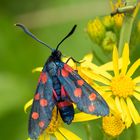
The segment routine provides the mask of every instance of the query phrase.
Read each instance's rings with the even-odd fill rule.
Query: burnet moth
[[[57,46],[56,49],[51,48],[51,47],[34,36],[24,25],[20,24],[16,24],[16,26],[20,27],[24,32],[37,41],[46,46],[52,51],[51,55],[49,57],[46,62],[40,75],[39,80],[36,91],[34,97],[33,105],[32,106],[30,115],[29,122],[28,132],[31,139],[37,139],[40,134],[46,129],[51,120],[53,107],[56,106],[60,114],[62,119],[65,123],[70,124],[72,121],[74,117],[74,108],[72,103],[75,103],[80,111],[90,114],[93,114],[99,116],[104,116],[109,114],[109,108],[106,102],[105,101],[98,92],[94,89],[74,70],[67,64],[67,62],[71,59],[76,62],[71,56],[66,63],[65,63],[61,61],[61,57],[62,55],[60,51],[58,49],[61,43],[67,38],[72,35],[75,30],[76,26],[75,24],[74,26],[70,32],[63,38]]]

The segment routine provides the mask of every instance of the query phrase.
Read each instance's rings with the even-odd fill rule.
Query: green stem
[[[87,121],[86,125],[85,125],[88,138],[88,140],[93,140],[92,137],[92,131],[91,133],[92,130],[90,125]]]
[[[122,54],[123,48],[125,43],[129,43],[130,41],[131,34],[134,18],[132,16],[128,15],[127,14],[124,18],[124,22],[121,30],[119,44],[119,48],[118,46],[119,50],[119,56],[123,55]]]
[[[136,17],[133,17],[133,12],[128,14],[127,13],[125,14],[123,24],[121,30],[119,44],[118,46],[119,50],[119,56],[123,55],[122,54],[123,48],[125,43],[130,43],[131,32],[132,30],[134,19]],[[133,2],[133,4],[136,4],[136,0],[130,0]],[[130,2],[131,1],[129,0],[130,1],[127,0],[126,1],[126,2]],[[127,9],[127,6],[126,7]]]

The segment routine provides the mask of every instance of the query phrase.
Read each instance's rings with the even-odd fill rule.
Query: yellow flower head
[[[109,29],[113,27],[114,25],[114,18],[110,16],[105,16],[103,19],[103,23],[106,28]]]
[[[103,117],[102,121],[102,125],[104,132],[108,135],[112,137],[116,137],[116,136],[120,135],[125,128],[125,126],[123,122],[119,116],[110,115],[110,116]]]
[[[90,20],[87,26],[87,31],[91,39],[97,43],[98,44],[100,44],[103,38],[104,38],[105,32],[105,28],[101,21],[99,20],[101,19],[96,18],[95,20],[91,21]]]
[[[114,45],[116,45],[117,41],[117,37],[116,37],[115,33],[114,33],[111,31],[107,31],[105,35],[105,37],[102,43],[102,45],[104,49],[104,50],[111,51],[112,50]]]
[[[122,14],[118,13],[113,16],[113,17],[115,24],[117,27],[121,27],[123,22],[124,16],[124,15],[125,14],[121,13]],[[113,11],[115,11],[117,8],[125,6],[124,5],[124,4],[121,0],[117,0],[119,1],[115,4],[112,3],[112,0],[110,2],[112,10]]]
[[[136,98],[136,99],[140,101],[140,88],[139,84],[140,82],[140,78],[139,76],[133,79],[132,76],[136,70],[140,65],[140,59],[138,59],[128,70],[128,66],[130,62],[129,59],[129,47],[127,43],[126,43],[124,47],[124,48],[121,61],[119,61],[118,55],[118,51],[116,47],[114,47],[113,54],[113,59],[112,63],[108,63],[101,66],[100,65],[99,71],[101,71],[105,70],[107,73],[109,75],[101,74],[100,73],[100,77],[102,75],[103,77],[99,79],[94,79],[97,81],[103,84],[104,85],[100,87],[106,91],[106,95],[109,96],[111,105],[114,109],[120,113],[121,117],[125,124],[127,128],[131,125],[134,120],[134,122],[135,124],[140,123],[140,118],[139,114],[134,105],[131,98],[132,96]],[[113,75],[106,71],[108,71],[109,70],[113,70],[114,74],[115,75]],[[116,108],[112,106],[114,106],[115,103]]]

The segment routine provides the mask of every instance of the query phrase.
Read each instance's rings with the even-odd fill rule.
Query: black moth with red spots
[[[15,24],[18,26],[22,28],[26,34],[30,35],[33,38],[37,41],[48,47],[48,48],[52,50],[52,54],[51,55],[47,60],[40,75],[39,81],[37,87],[30,115],[29,124],[29,135],[31,139],[37,139],[40,134],[47,128],[50,122],[51,121],[53,108],[56,106],[60,114],[62,119],[65,123],[70,124],[72,121],[74,117],[74,111],[73,104],[71,103],[75,103],[80,111],[90,114],[104,116],[109,114],[109,108],[106,102],[105,101],[98,92],[89,85],[85,80],[80,77],[78,73],[71,68],[71,67],[61,61],[61,53],[58,49],[59,45],[68,37],[73,33],[76,27],[76,25],[75,25],[67,36],[57,45],[56,49],[53,49],[43,42],[34,36],[24,25],[20,24]],[[72,57],[71,59],[76,62]]]

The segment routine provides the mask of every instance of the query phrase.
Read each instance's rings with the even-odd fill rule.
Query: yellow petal
[[[102,89],[106,91],[110,91],[111,89],[111,87],[109,86],[101,86]]]
[[[29,100],[24,106],[24,112],[27,113],[28,106],[29,108],[32,104],[33,103],[33,99]]]
[[[62,134],[57,131],[56,130],[54,134],[57,139],[58,140],[65,140],[65,138]]]
[[[110,85],[110,81],[102,76],[98,74],[96,74],[92,72],[87,70],[81,69],[82,74],[83,73],[89,78],[93,80],[98,81],[104,84],[109,85]]]
[[[127,73],[127,76],[130,77],[133,75],[136,70],[140,65],[140,59],[139,59],[136,61],[135,62],[130,68]]]
[[[82,113],[77,113],[75,114],[73,122],[81,122],[85,121],[94,120],[100,118],[99,116],[97,117],[98,116],[88,114],[81,112]]]
[[[92,62],[93,58],[93,54],[92,53],[88,53],[87,56],[86,54],[82,60],[83,61],[88,62]]]
[[[90,63],[86,66],[89,70],[89,67],[93,73],[96,73],[101,75],[105,77],[106,77],[106,78],[111,80],[112,79],[112,75],[105,71],[104,69],[100,68],[100,66],[98,66],[92,63]]]
[[[122,117],[122,120],[125,121],[124,118],[125,120],[125,118],[121,105],[118,95],[117,97],[116,95],[115,100],[115,101],[117,108],[119,111]]]
[[[65,136],[67,140],[83,140],[81,138],[76,135],[72,132],[62,127],[59,127],[59,131]]]
[[[115,76],[118,76],[119,74],[118,59],[119,61],[118,56],[118,51],[116,47],[117,46],[114,46],[113,53],[113,67]]]
[[[129,62],[129,48],[128,43],[125,43],[122,56],[122,63],[123,61],[121,72],[122,75],[125,75],[126,73]]]
[[[132,122],[131,116],[129,112],[129,110],[123,98],[121,98],[120,101],[123,112],[125,115],[124,116],[124,120],[127,128],[131,126]]]
[[[135,78],[134,77],[133,82],[137,84],[138,83],[140,83],[140,76],[139,76]]]
[[[100,95],[105,99],[108,99],[112,94],[113,93],[108,91],[104,92],[100,90],[96,90],[99,91]]]
[[[34,69],[33,68],[32,73],[37,72],[41,72],[43,68],[44,67],[38,67]]]
[[[112,71],[113,69],[113,62],[112,61],[107,63],[106,63],[100,66],[100,69],[106,71]],[[119,58],[119,63],[118,61],[119,69],[122,67],[122,58]],[[129,61],[129,63],[130,63],[130,62]]]
[[[140,123],[140,118],[139,114],[136,109],[131,99],[128,97],[127,99],[127,103],[129,111],[134,122],[136,124]]]
[[[27,138],[27,140],[32,140],[29,138]]]
[[[136,91],[140,92],[140,86],[135,86],[135,91]]]
[[[140,101],[140,93],[134,92],[133,95],[136,99]]]
[[[111,97],[110,97],[106,99],[107,104],[108,104],[110,109],[113,114],[119,114],[119,112],[116,106],[114,99]]]
[[[46,139],[44,140],[50,140],[50,135],[47,134],[45,137]]]

